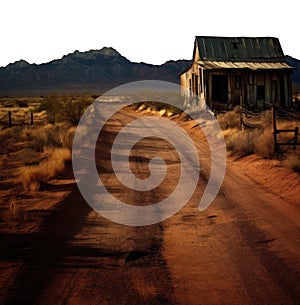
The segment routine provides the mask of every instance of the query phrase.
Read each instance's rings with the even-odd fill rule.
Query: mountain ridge
[[[189,66],[192,61],[183,59],[179,60],[170,60],[160,65],[155,65],[142,62],[132,62],[122,55],[112,47],[105,47],[99,50],[93,50],[81,52],[77,50],[62,57],[42,64],[31,64],[22,59],[9,64],[5,67],[0,67],[0,96],[43,95],[53,92],[65,93],[76,92],[92,92],[96,94],[102,93],[119,85],[134,81],[143,80],[163,80],[179,84],[179,73]],[[300,61],[290,56],[285,56],[287,63],[297,68],[292,75],[293,84],[297,85],[300,89]]]
[[[170,81],[170,82],[179,83],[179,74],[191,61],[187,60],[169,61],[161,65],[155,65],[144,63],[136,63],[129,60],[113,48],[109,47],[105,47],[99,50],[93,50],[82,52],[77,50],[62,57],[42,64],[30,64],[24,60],[20,60],[6,66],[0,68],[0,95],[41,95],[56,91],[62,93],[86,91],[97,93],[108,90],[125,83],[133,81],[150,79]]]

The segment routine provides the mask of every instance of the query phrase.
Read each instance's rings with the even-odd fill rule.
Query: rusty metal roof
[[[206,69],[249,69],[253,70],[266,69],[292,69],[292,67],[287,64],[288,63],[282,62],[248,62],[242,61],[238,62],[218,61],[198,61],[197,64],[203,68]]]
[[[225,37],[203,36],[196,36],[195,44],[197,42],[200,57],[202,61],[242,62],[284,62],[284,55],[278,38],[270,37]]]

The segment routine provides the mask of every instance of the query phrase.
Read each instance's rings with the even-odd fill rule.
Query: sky
[[[130,0],[126,1],[116,0],[86,0],[82,1],[74,0],[3,0],[0,4],[1,17],[0,22],[1,35],[0,46],[0,67],[21,59],[38,64],[57,59],[76,50],[83,51],[105,47],[112,47],[128,59],[135,62],[144,62],[154,64],[161,64],[169,60],[188,59],[192,58],[193,45],[195,36],[278,36],[285,54],[300,59],[300,44],[295,37],[299,28],[299,18],[293,13],[296,9],[294,1],[261,0],[243,1],[187,0],[183,1],[159,0],[144,1]]]

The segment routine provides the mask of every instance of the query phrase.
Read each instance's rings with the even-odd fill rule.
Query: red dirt
[[[198,207],[205,185],[205,177],[209,171],[207,147],[200,141],[203,137],[191,121],[178,121],[191,135],[197,144],[203,174],[199,180],[197,189],[185,207],[173,217],[162,223],[145,227],[131,227],[115,224],[101,217],[86,204],[70,176],[70,171],[49,185],[45,185],[32,202],[27,198],[19,198],[19,204],[25,209],[48,207],[36,220],[14,220],[15,225],[8,228],[10,221],[2,222],[0,236],[0,304],[182,304],[299,304],[300,294],[300,250],[299,175],[277,165],[272,161],[253,156],[237,160],[228,157],[227,171],[220,193],[210,207],[205,212],[199,212]],[[162,198],[174,188],[178,171],[176,154],[169,154],[170,160],[168,181],[158,193],[145,195],[125,192],[123,188],[116,189],[116,180],[110,175],[109,156],[102,147],[96,153],[98,165],[107,169],[102,178],[106,186],[113,188],[118,198],[148,201]],[[129,119],[140,116],[133,112],[121,112],[106,130],[107,148],[114,132],[119,132],[121,121],[125,126]],[[133,165],[138,171],[144,170],[136,159]],[[145,147],[139,146],[136,154],[142,153],[147,155]],[[154,150],[158,148],[159,142],[153,140],[151,144]],[[18,230],[18,226],[22,227],[22,234]]]

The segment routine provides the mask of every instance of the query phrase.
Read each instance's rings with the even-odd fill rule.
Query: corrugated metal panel
[[[278,38],[270,37],[224,37],[202,36],[196,36],[196,41],[198,45],[200,58],[203,60],[222,61],[243,61],[266,62],[283,61],[284,55],[279,42]]]
[[[293,69],[293,67],[289,66],[287,63],[283,62],[248,62],[243,61],[243,62],[211,61],[200,61],[196,63],[204,69],[249,69],[253,70],[266,69]]]

